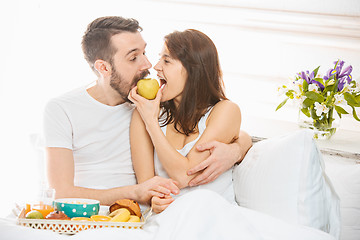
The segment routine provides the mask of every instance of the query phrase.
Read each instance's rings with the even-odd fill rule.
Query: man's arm
[[[244,131],[240,131],[238,139],[233,143],[229,144],[225,144],[220,142],[214,141],[197,146],[197,151],[204,151],[209,150],[211,154],[208,158],[193,168],[188,171],[188,175],[192,175],[198,172],[203,171],[201,174],[192,179],[189,183],[190,186],[193,186],[205,184],[214,181],[216,178],[229,169],[235,164],[241,162],[252,145],[252,141],[250,135]]]
[[[48,179],[50,187],[54,188],[56,192],[56,198],[73,197],[95,199],[99,200],[102,205],[109,205],[119,199],[126,198],[132,199],[144,204],[148,203],[153,196],[164,197],[168,189],[174,193],[178,193],[179,189],[176,185],[173,180],[159,177],[154,177],[140,184],[114,188],[101,190],[74,186],[74,162],[72,150],[64,148],[48,147],[46,149],[47,171]]]

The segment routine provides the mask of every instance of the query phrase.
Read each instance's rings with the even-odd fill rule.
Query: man
[[[174,180],[155,177],[141,184],[136,184],[135,176],[131,161],[129,138],[129,127],[132,113],[134,106],[130,104],[127,98],[130,89],[135,86],[138,80],[147,76],[152,65],[148,60],[145,54],[146,44],[140,33],[141,28],[136,20],[119,17],[101,17],[90,23],[83,37],[82,46],[85,58],[98,78],[95,84],[77,89],[52,100],[46,106],[44,116],[44,129],[47,165],[49,185],[56,189],[56,197],[73,197],[97,199],[104,205],[108,205],[121,198],[130,198],[144,204],[149,203],[153,196],[162,197],[178,193],[179,189]],[[213,180],[223,172],[241,160],[251,145],[251,139],[246,133],[242,132],[241,141],[228,145],[216,142],[205,144],[199,151],[209,151],[213,154],[206,160],[188,172],[193,174],[199,171],[204,172],[190,182],[190,185],[203,184]]]

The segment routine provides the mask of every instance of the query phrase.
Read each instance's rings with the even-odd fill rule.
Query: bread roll
[[[70,220],[70,219],[66,214],[61,211],[54,211],[50,213],[46,216],[46,219],[50,219],[63,220]]]
[[[118,200],[109,207],[109,211],[110,213],[120,208],[125,208],[129,210],[131,214],[131,215],[135,215],[139,217],[140,218],[142,214],[141,213],[140,207],[138,203],[134,200],[128,199],[121,199],[119,200]]]

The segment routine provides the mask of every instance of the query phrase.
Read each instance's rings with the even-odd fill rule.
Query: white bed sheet
[[[277,240],[334,240],[334,237],[322,231],[308,227],[286,223],[281,220],[272,217],[258,212],[231,204],[219,195],[208,190],[197,190],[184,195],[179,198],[172,204],[161,214],[152,216],[148,221],[142,230],[134,229],[107,229],[87,230],[72,236],[68,235],[62,235],[48,231],[32,229],[15,225],[5,221],[0,221],[0,231],[1,239],[33,239],[72,239],[108,239],[112,238],[121,239],[140,239],[144,240],[157,239],[204,239],[208,240],[217,239]]]

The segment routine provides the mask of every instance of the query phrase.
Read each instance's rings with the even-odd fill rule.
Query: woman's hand
[[[140,203],[149,203],[152,198],[154,197],[163,198],[168,195],[172,194],[176,195],[180,193],[180,190],[177,182],[171,179],[164,178],[157,176],[154,177],[142,183],[135,185],[136,187],[135,191],[136,197],[136,199],[138,199]]]
[[[167,195],[164,197],[159,198],[161,197],[154,196],[151,201],[151,203],[152,211],[156,213],[160,213],[166,209],[174,200],[173,196]]]
[[[152,124],[156,123],[157,125],[160,111],[160,102],[162,95],[162,89],[161,87],[158,91],[155,99],[151,100],[146,99],[138,94],[137,93],[137,86],[135,86],[130,92],[128,96],[128,99],[135,104],[137,109],[141,116],[147,128]]]

